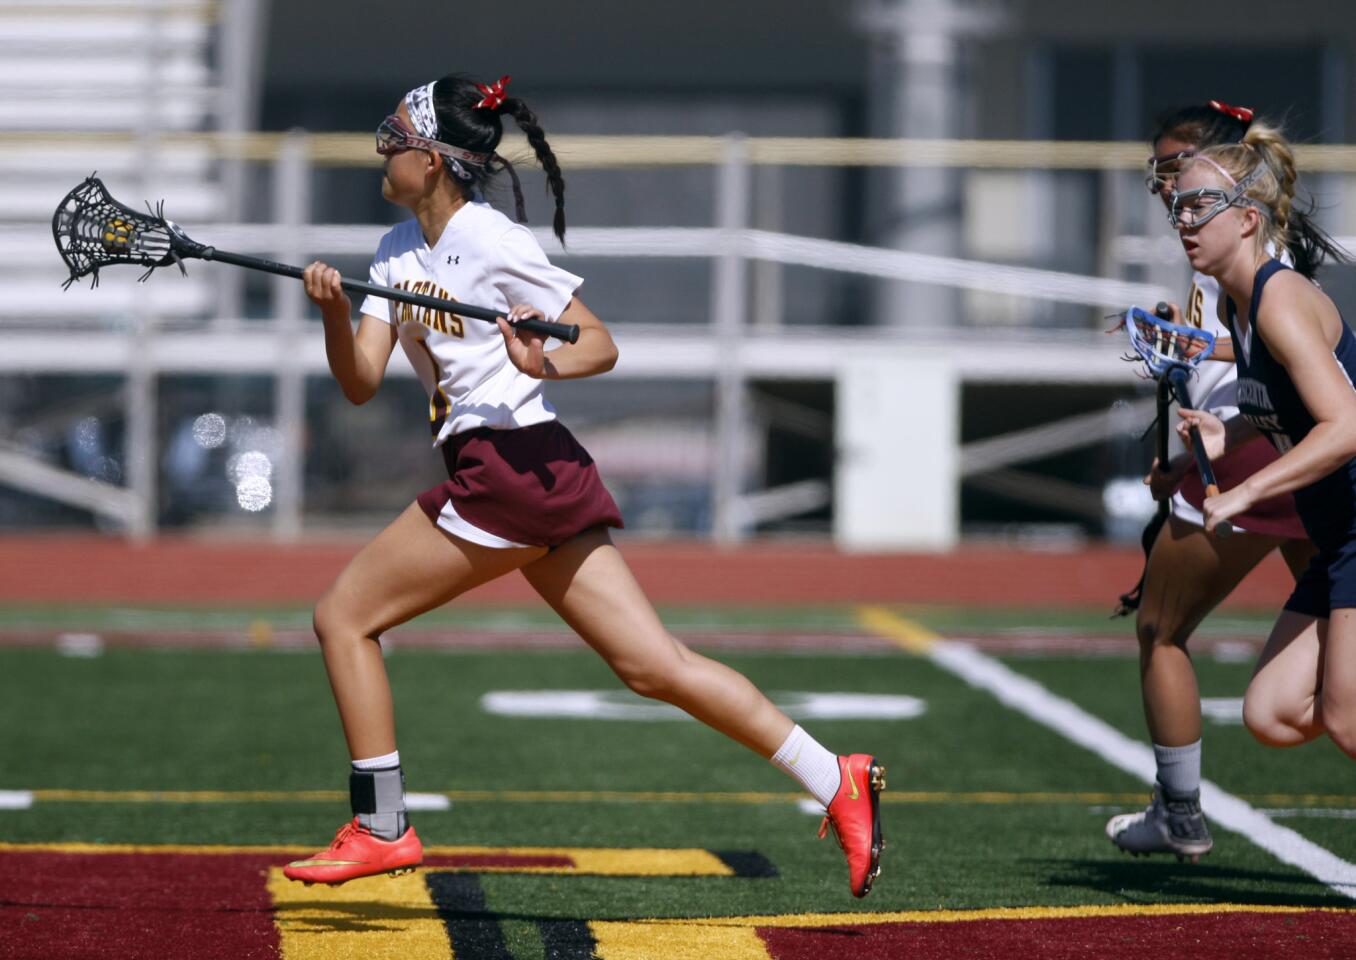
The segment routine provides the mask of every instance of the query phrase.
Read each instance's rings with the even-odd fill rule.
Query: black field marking
[[[544,920],[538,922],[538,929],[543,943],[545,960],[593,960],[596,943],[587,922],[579,920]]]
[[[710,852],[733,870],[735,876],[743,878],[774,878],[779,876],[779,872],[773,863],[757,851],[722,850],[711,850]]]
[[[424,876],[432,898],[447,928],[455,955],[460,960],[512,960],[497,918],[486,909],[485,895],[478,875],[430,872]]]

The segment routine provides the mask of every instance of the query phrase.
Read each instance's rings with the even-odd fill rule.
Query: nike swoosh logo
[[[803,744],[798,748],[796,756],[788,761],[788,766],[794,767],[796,765],[803,750]]]
[[[859,798],[859,792],[852,775],[850,764],[845,766],[846,771],[851,792],[849,796],[849,800],[855,800]]]

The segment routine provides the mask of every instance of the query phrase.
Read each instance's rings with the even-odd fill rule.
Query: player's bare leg
[[[1186,643],[1207,614],[1216,607],[1264,557],[1283,542],[1277,538],[1240,533],[1225,541],[1207,534],[1202,528],[1169,517],[1152,548],[1135,629],[1139,643],[1142,692],[1146,721],[1152,743],[1180,748],[1201,738],[1199,691]]]
[[[878,872],[882,846],[877,798],[884,787],[884,767],[865,753],[838,758],[809,737],[742,674],[685,646],[668,632],[604,529],[584,533],[522,569],[532,586],[603,659],[634,692],[671,703],[766,758],[800,781],[827,808],[828,819],[847,855],[852,893],[864,896]]]
[[[1330,738],[1349,756],[1356,760],[1356,608],[1339,608],[1331,612],[1326,646],[1322,652],[1323,664],[1320,711],[1324,727]]]
[[[1115,845],[1132,854],[1167,853],[1195,860],[1210,850],[1213,844],[1199,802],[1201,739],[1200,696],[1187,645],[1190,636],[1203,620],[1270,551],[1293,542],[1243,532],[1223,541],[1197,527],[1170,516],[1152,547],[1136,624],[1140,650],[1141,682],[1145,716],[1159,769],[1149,805],[1143,811],[1112,817],[1105,829]]]
[[[465,591],[512,570],[544,553],[544,548],[493,549],[465,542],[440,530],[415,503],[358,553],[316,606],[315,627],[354,766],[349,779],[354,818],[340,829],[330,847],[310,858],[289,864],[284,873],[294,880],[335,884],[366,875],[407,872],[422,861],[422,846],[405,815],[403,781],[396,744],[393,704],[380,645],[382,632],[449,601]]]
[[[351,756],[355,759],[386,754],[396,749],[394,714],[379,638],[383,632],[446,603],[465,592],[516,569],[546,552],[544,548],[491,549],[451,536],[433,523],[417,504],[412,504],[354,557],[317,604],[314,623]]]
[[[671,703],[766,758],[770,758],[795,724],[739,672],[689,649],[668,632],[605,530],[587,531],[521,570],[531,585],[636,693]]]
[[[1320,703],[1320,693],[1329,621],[1289,610],[1283,610],[1273,627],[1248,686],[1244,702],[1244,722],[1250,732],[1262,743],[1274,747],[1296,746],[1318,738],[1325,730]]]

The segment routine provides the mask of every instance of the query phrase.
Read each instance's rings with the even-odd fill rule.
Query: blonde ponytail
[[[1277,188],[1268,204],[1272,211],[1276,235],[1269,239],[1283,241],[1278,245],[1289,247],[1288,241],[1291,237],[1291,217],[1296,191],[1297,173],[1292,149],[1279,130],[1263,122],[1253,121],[1243,139],[1244,144],[1254,149],[1268,166],[1276,181]]]
[[[1260,173],[1243,194],[1266,212],[1258,239],[1264,247],[1269,241],[1278,250],[1289,250],[1297,271],[1311,278],[1326,259],[1345,264],[1351,262],[1351,256],[1311,220],[1315,204],[1310,200],[1306,209],[1296,209],[1298,175],[1291,146],[1278,129],[1259,120],[1253,120],[1241,143],[1210,147],[1196,154],[1219,164],[1237,184],[1261,167]]]

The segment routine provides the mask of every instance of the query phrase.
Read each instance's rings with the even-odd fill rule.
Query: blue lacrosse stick
[[[1215,336],[1204,330],[1171,322],[1171,312],[1166,303],[1159,303],[1152,314],[1134,305],[1126,311],[1124,323],[1133,350],[1145,368],[1146,374],[1159,383],[1159,422],[1157,451],[1160,467],[1166,467],[1168,431],[1166,416],[1169,390],[1181,406],[1189,403],[1188,382],[1198,364],[1209,358],[1215,347]],[[1189,430],[1194,457],[1208,497],[1217,496],[1220,490],[1198,428],[1193,424]],[[1234,529],[1227,522],[1215,526],[1218,537],[1227,537]]]

